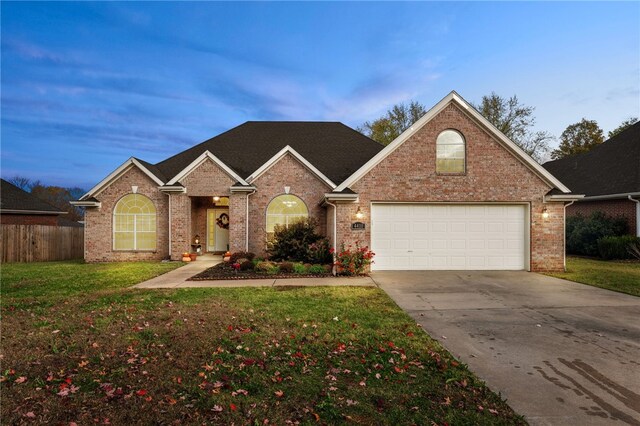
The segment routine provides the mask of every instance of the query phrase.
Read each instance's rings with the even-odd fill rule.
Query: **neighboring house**
[[[85,207],[85,260],[96,261],[179,259],[184,251],[192,251],[196,236],[207,252],[248,250],[263,255],[274,227],[307,216],[315,218],[334,246],[358,242],[371,247],[376,254],[373,269],[470,269],[561,270],[564,266],[564,204],[579,198],[494,127],[457,94],[453,91],[386,148],[339,122],[248,122],[154,165],[132,157],[72,205]]]
[[[68,214],[67,213],[52,205],[19,188],[3,179],[1,179],[0,190],[0,223],[5,224],[32,225],[67,226],[70,221],[60,216]]]
[[[586,196],[567,208],[567,215],[589,215],[596,211],[602,212],[608,216],[624,218],[628,225],[628,233],[640,236],[640,121],[622,132],[594,148],[587,153],[570,156],[562,159],[545,163],[544,167],[552,174],[557,177],[573,191]]]

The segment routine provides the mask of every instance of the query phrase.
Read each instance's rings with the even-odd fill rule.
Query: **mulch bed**
[[[236,280],[259,279],[281,279],[304,278],[327,278],[334,277],[331,273],[319,274],[305,274],[283,273],[272,274],[260,273],[253,271],[236,271],[221,263],[210,268],[188,279],[190,281],[221,280]]]

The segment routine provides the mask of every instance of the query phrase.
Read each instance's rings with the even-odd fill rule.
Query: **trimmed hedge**
[[[601,212],[595,212],[587,217],[580,215],[567,217],[566,222],[566,248],[568,253],[591,256],[599,256],[598,244],[598,240],[604,237],[615,236],[621,236],[627,233],[627,225],[625,219],[608,217]]]
[[[612,236],[600,238],[597,242],[599,255],[604,259],[608,260],[615,259],[630,259],[634,258],[630,249],[633,244],[640,245],[640,237],[636,237],[631,235],[626,235],[622,236]]]

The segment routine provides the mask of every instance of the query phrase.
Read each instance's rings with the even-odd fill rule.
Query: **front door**
[[[229,236],[229,209],[207,209],[207,251],[212,252],[225,252],[228,250]]]

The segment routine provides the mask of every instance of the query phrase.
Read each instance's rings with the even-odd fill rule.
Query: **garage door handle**
[[[413,250],[409,250],[406,252],[411,253],[413,252]]]

